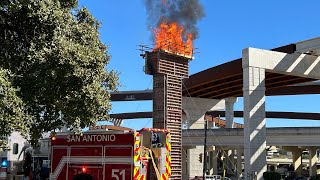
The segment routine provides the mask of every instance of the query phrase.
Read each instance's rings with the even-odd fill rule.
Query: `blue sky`
[[[198,24],[200,37],[194,43],[200,53],[195,55],[195,60],[190,63],[190,75],[206,69],[235,59],[241,57],[242,48],[250,47],[268,49],[316,37],[320,36],[319,12],[320,2],[316,0],[300,1],[280,0],[257,1],[249,0],[239,1],[222,0],[224,1],[208,0],[202,0],[206,15]],[[120,72],[120,83],[123,85],[118,89],[123,91],[136,90],[152,89],[152,77],[143,73],[144,60],[140,57],[137,45],[142,44],[152,44],[150,27],[147,27],[146,18],[146,12],[143,0],[80,0],[80,6],[86,6],[90,11],[102,24],[100,31],[102,41],[109,46],[109,52],[112,57],[108,69],[113,69]],[[319,105],[320,95],[304,95],[302,96],[287,96],[267,97],[266,106],[266,110],[273,111],[319,112]],[[152,102],[114,102],[111,113],[131,112],[140,111],[151,111],[152,107]],[[274,120],[267,120],[267,127],[306,126],[320,126],[320,121]],[[142,120],[134,120],[126,121],[123,126],[139,129],[146,126],[149,127],[153,124],[149,118]],[[242,110],[244,105],[241,97],[235,106],[235,110]],[[237,122],[242,122],[242,119],[236,119]]]

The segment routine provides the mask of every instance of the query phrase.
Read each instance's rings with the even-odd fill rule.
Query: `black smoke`
[[[191,33],[194,39],[198,38],[199,35],[197,25],[196,27],[198,21],[205,16],[204,10],[202,5],[200,4],[199,0],[145,0],[146,9],[147,11],[148,21],[147,21],[149,28],[153,29],[157,27],[160,23],[165,22],[169,23],[173,22],[177,22],[178,24],[183,26],[187,34]]]

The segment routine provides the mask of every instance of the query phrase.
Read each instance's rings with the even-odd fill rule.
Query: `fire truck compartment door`
[[[105,179],[108,180],[131,180],[132,176],[132,166],[128,164],[106,164],[106,168],[105,170],[106,174]]]
[[[133,151],[132,146],[106,146],[105,149],[105,179],[108,180],[131,180],[132,176],[133,162]]]
[[[101,165],[69,165],[68,171],[69,169],[68,176],[69,177],[68,179],[72,180],[75,175],[83,173],[91,175],[94,179],[95,180],[104,180],[103,177],[103,166]]]

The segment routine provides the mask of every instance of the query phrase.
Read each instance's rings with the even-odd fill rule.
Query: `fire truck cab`
[[[145,128],[139,131],[128,129],[115,130],[112,126],[101,126],[97,127],[92,127],[89,131],[85,132],[81,135],[76,135],[71,133],[57,134],[51,138],[51,168],[50,179],[55,180],[76,179],[81,176],[86,176],[86,179],[103,180],[140,180],[159,179],[164,180],[170,178],[171,170],[171,160],[170,153],[171,149],[170,140],[170,134],[167,130],[159,129]]]

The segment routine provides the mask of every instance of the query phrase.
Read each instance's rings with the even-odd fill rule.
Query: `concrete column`
[[[242,173],[242,160],[243,148],[238,148],[237,151],[237,177],[241,177]]]
[[[274,167],[274,171],[277,170],[277,169],[279,165],[280,164],[275,164]]]
[[[229,160],[228,162],[229,155],[229,150],[224,150],[222,151],[223,153],[223,172],[225,169],[227,174],[228,171]]]
[[[237,102],[237,98],[233,97],[229,97],[231,98],[226,98],[225,101],[225,112],[226,124],[226,128],[233,128],[234,116],[234,103]]]
[[[271,166],[273,166],[273,171],[276,171],[279,164],[275,164]]]
[[[235,169],[234,159],[235,161],[234,156],[234,151],[232,150],[223,150],[223,155],[224,159],[223,157],[224,168],[226,171],[226,173],[230,173],[229,174],[233,172],[231,171]]]
[[[210,151],[209,155],[210,154],[209,158],[210,156],[210,164],[209,169],[210,175],[213,175],[218,174],[218,170],[217,155],[217,151],[216,150]]]
[[[302,150],[298,148],[294,150],[292,150],[293,158],[293,162],[294,170],[298,176],[301,176],[302,174],[302,156],[301,158]]]
[[[220,100],[210,99],[199,98],[183,97],[183,101],[182,106],[183,110],[186,114],[187,128],[190,129],[203,129],[204,127],[204,116],[207,111],[214,110],[221,110],[225,108],[225,104],[224,100]],[[199,155],[204,153],[203,152],[204,148],[203,146],[196,146],[195,148],[191,149],[188,150],[188,157],[187,165],[189,169],[189,177],[202,176],[203,170],[203,162],[199,162]]]
[[[234,158],[234,151],[232,150],[227,150],[226,153],[227,153],[226,156],[227,154],[226,159],[227,165],[226,169],[228,174],[234,173],[233,172],[234,169],[235,171]]]
[[[312,176],[317,175],[317,149],[316,147],[310,147],[309,150],[309,176]]]
[[[188,174],[187,159],[187,153],[188,149],[186,148],[182,148],[182,179],[188,179]]]
[[[249,52],[244,50],[242,55],[243,77],[243,86],[244,108],[244,144],[245,174],[245,179],[250,179],[255,178],[258,180],[263,180],[263,173],[267,171],[266,154],[266,129],[265,106],[265,69],[256,67],[249,66],[250,59]]]
[[[204,127],[204,116],[207,111],[221,110],[225,108],[225,102],[224,100],[210,99],[201,98],[183,97],[182,102],[183,100],[182,106],[183,110],[186,114],[186,118],[187,126],[188,129],[203,129]]]

